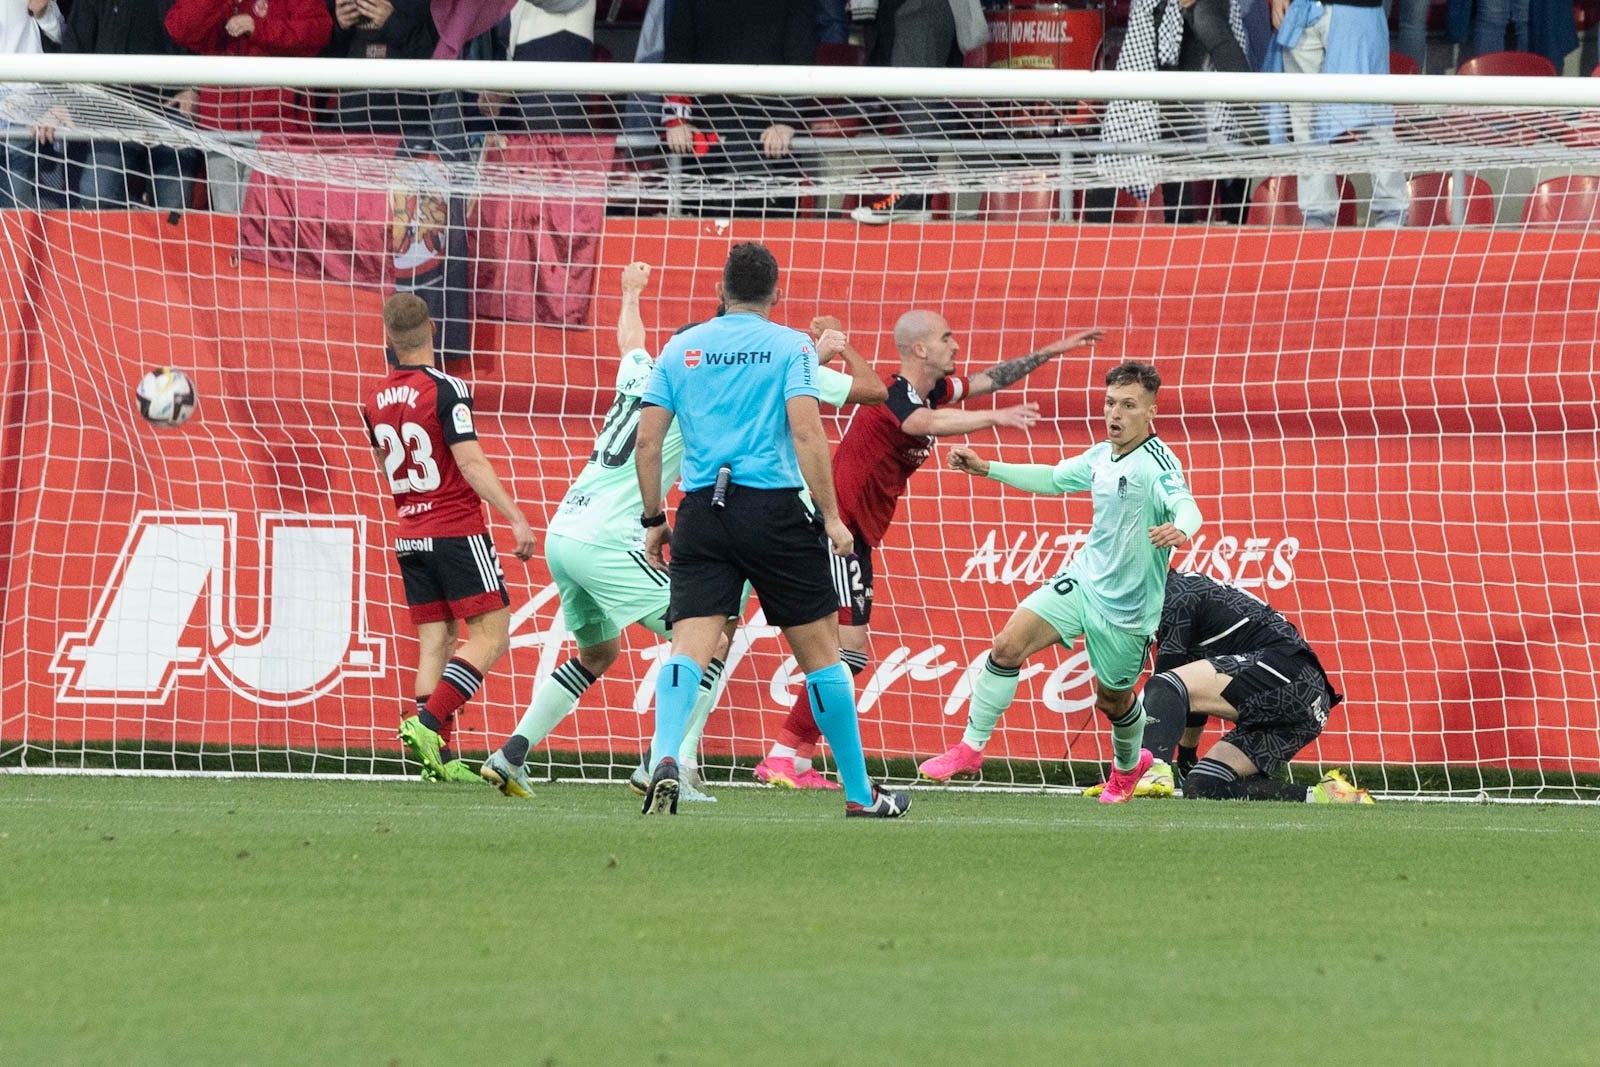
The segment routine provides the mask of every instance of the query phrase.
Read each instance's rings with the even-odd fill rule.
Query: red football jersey
[[[887,377],[888,398],[882,406],[859,408],[833,458],[833,472],[841,518],[868,546],[877,547],[888,528],[910,476],[924,463],[930,453],[933,437],[907,435],[900,427],[906,418],[921,407],[935,408],[964,399],[969,393],[968,379],[952,375],[938,382],[930,396],[923,399],[906,379],[897,374]]]
[[[408,538],[468,536],[487,532],[481,500],[458,468],[449,446],[458,441],[476,440],[470,393],[464,382],[428,366],[395,368],[367,402],[362,412],[372,446],[380,452],[399,515],[399,536]]]

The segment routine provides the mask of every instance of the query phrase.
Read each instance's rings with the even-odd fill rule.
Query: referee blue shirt
[[[808,336],[749,312],[735,312],[713,319],[675,336],[661,353],[644,393],[644,402],[672,411],[685,441],[681,486],[687,492],[713,485],[720,465],[730,464],[734,484],[761,489],[800,488],[803,484],[786,411],[787,400],[800,396],[818,397],[816,352]]]

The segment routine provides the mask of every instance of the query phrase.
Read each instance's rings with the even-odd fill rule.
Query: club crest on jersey
[[[684,355],[684,363],[686,368],[692,369],[700,365],[702,361],[703,349],[686,349]]]
[[[1128,480],[1126,476],[1121,476],[1118,481],[1117,494],[1119,498],[1126,498],[1128,489]]]

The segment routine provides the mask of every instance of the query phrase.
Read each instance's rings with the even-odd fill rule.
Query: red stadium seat
[[[1161,185],[1156,185],[1148,200],[1140,200],[1125,189],[1116,188],[1110,218],[1106,219],[1102,208],[1093,221],[1103,224],[1107,222],[1120,225],[1163,225],[1167,222],[1164,207],[1164,195]],[[1086,221],[1085,190],[1074,190],[1072,200],[1075,216],[1079,222]]]
[[[1404,53],[1391,50],[1389,58],[1389,74],[1394,75],[1416,75],[1420,73],[1419,66],[1413,58]]]
[[[1408,224],[1412,226],[1451,226],[1451,203],[1455,187],[1455,174],[1426,173],[1414,176],[1408,182],[1410,201]],[[1495,219],[1495,208],[1491,189],[1486,182],[1474,175],[1466,175],[1465,180],[1465,225],[1492,225]]]
[[[1517,51],[1502,51],[1475,56],[1462,62],[1456,70],[1456,75],[1467,76],[1478,75],[1501,76],[1554,76],[1558,73],[1552,63],[1543,56],[1532,53]]]
[[[1014,223],[1021,222],[1052,222],[1058,218],[1059,190],[1053,187],[1042,186],[1023,190],[998,190],[985,192],[980,201],[979,216],[986,221]]]
[[[862,46],[848,43],[823,42],[818,44],[815,56],[815,65],[824,66],[860,66],[865,64],[866,52]]]
[[[1600,0],[1575,0],[1573,7],[1575,28],[1580,36],[1586,33],[1600,23]]]
[[[1158,184],[1153,190],[1148,200],[1144,201],[1139,200],[1125,190],[1118,189],[1113,210],[1113,222],[1119,224],[1144,225],[1157,225],[1166,223],[1163,190]]]
[[[1600,221],[1600,175],[1579,174],[1554,177],[1538,183],[1530,193],[1525,203],[1522,218],[1522,224],[1532,226],[1561,226],[1578,228],[1587,227]]]
[[[1245,223],[1253,225],[1299,226],[1305,222],[1297,201],[1297,179],[1292,175],[1265,178],[1252,193]],[[1338,181],[1340,205],[1336,220],[1337,226],[1354,226],[1356,222],[1356,206],[1353,189],[1347,179],[1341,176]]]

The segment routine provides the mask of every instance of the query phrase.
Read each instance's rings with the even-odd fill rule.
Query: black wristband
[[[652,517],[641,515],[640,519],[640,523],[643,528],[652,528],[664,525],[668,521],[664,510]]]

